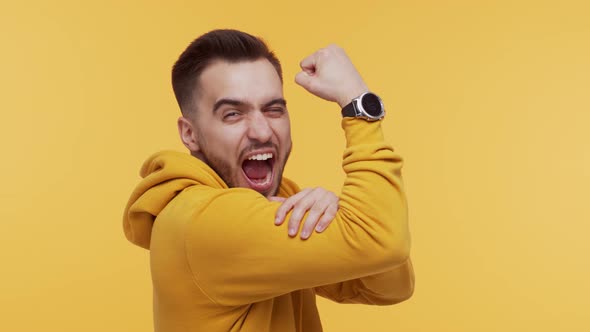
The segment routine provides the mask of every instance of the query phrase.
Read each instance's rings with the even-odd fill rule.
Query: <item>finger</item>
[[[307,211],[313,206],[314,202],[318,199],[316,198],[317,194],[311,193],[304,197],[299,200],[295,205],[292,212],[288,222],[288,232],[290,236],[295,236],[298,232],[301,220]]]
[[[310,92],[313,79],[312,75],[304,71],[300,71],[295,77],[295,82],[299,85],[303,87]]]
[[[272,196],[268,198],[269,201],[278,202],[284,202],[287,198],[276,196]]]
[[[311,235],[318,222],[318,221],[330,203],[325,202],[325,201],[320,200],[315,203],[310,210],[302,228],[301,234],[301,238],[305,240]]]
[[[297,219],[290,221],[289,226],[291,234],[295,235],[300,226],[302,219],[306,212],[309,212],[305,218],[305,222],[301,228],[301,238],[306,239],[310,236],[318,220],[330,203],[329,196],[329,192],[322,188],[316,188],[311,192],[296,205],[293,213]]]
[[[300,66],[304,72],[310,75],[314,74],[316,70],[316,53],[315,53],[305,58],[300,62]]]
[[[286,215],[300,199],[306,195],[312,188],[307,188],[294,195],[286,199],[283,203],[277,210],[275,217],[275,225],[281,225],[284,221]]]
[[[338,209],[338,205],[337,203],[335,204],[331,204],[326,210],[318,222],[315,228],[316,232],[320,233],[324,231],[331,223],[334,219],[336,215]]]

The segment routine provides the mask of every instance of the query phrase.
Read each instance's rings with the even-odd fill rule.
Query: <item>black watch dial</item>
[[[370,116],[377,117],[381,116],[383,111],[381,103],[379,97],[372,93],[367,93],[362,97],[361,102],[363,108]]]

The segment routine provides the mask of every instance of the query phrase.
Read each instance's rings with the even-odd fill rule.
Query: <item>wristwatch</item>
[[[367,92],[354,99],[342,109],[342,117],[351,117],[360,118],[364,119],[368,121],[376,121],[380,120],[384,117],[385,113],[382,101],[375,93]]]

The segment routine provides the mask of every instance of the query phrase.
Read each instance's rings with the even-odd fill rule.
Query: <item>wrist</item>
[[[352,102],[352,100],[358,97],[367,92],[369,92],[368,88],[365,86],[361,86],[359,87],[351,90],[347,93],[343,95],[343,97],[335,101],[339,104],[340,108],[344,108],[347,105]]]

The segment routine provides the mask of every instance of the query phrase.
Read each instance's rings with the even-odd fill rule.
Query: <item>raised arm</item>
[[[211,300],[219,304],[234,305],[257,302],[299,289],[315,287],[382,273],[391,270],[407,261],[410,247],[406,206],[401,177],[402,160],[383,139],[380,122],[368,122],[357,119],[343,119],[342,124],[347,142],[343,157],[343,168],[346,174],[340,198],[340,207],[329,228],[322,233],[305,241],[289,237],[284,227],[269,227],[273,222],[280,203],[271,202],[253,190],[240,188],[226,189],[214,189],[204,186],[194,186],[183,191],[159,217],[162,223],[167,218],[186,218],[185,243],[186,256],[195,281]],[[302,62],[303,73],[298,74],[296,81],[317,96],[343,104],[367,90],[364,83],[344,52],[339,47],[331,46],[313,54]],[[196,203],[190,208],[182,204],[188,201]]]

